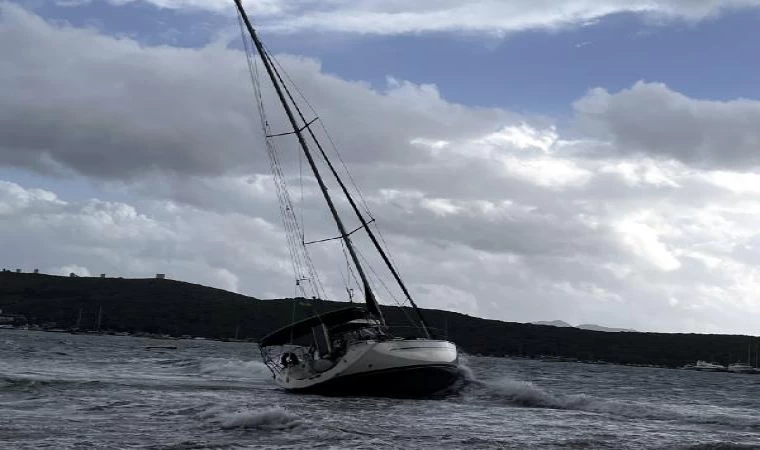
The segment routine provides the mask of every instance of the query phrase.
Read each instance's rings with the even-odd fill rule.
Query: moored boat
[[[707,362],[702,360],[698,360],[695,364],[688,364],[682,367],[683,369],[690,370],[702,371],[713,372],[723,372],[727,371],[726,366],[717,363]]]
[[[760,373],[760,371],[745,363],[738,362],[729,365],[727,369],[729,372],[736,373],[749,374],[756,373]]]

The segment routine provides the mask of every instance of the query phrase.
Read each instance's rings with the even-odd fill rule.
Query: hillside
[[[2,272],[0,276],[0,307],[4,314],[22,314],[30,323],[51,327],[70,328],[76,325],[81,310],[80,329],[95,329],[98,311],[102,309],[101,326],[102,330],[200,336],[220,339],[235,337],[255,339],[290,322],[294,314],[297,319],[311,315],[315,308],[320,311],[344,307],[346,303],[297,299],[261,300],[221,290],[179,281],[150,279],[90,278],[73,278],[36,274],[22,274]],[[651,364],[676,366],[702,359],[727,363],[746,358],[747,348],[751,344],[753,352],[759,340],[750,336],[647,333],[608,333],[575,328],[516,323],[482,319],[440,310],[426,310],[425,314],[432,326],[439,329],[468,353],[499,356],[508,355],[531,357],[541,355],[634,364]],[[397,307],[383,307],[388,322],[395,325],[408,325],[405,315],[414,313]]]

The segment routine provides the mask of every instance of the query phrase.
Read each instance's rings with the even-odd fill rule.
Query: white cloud
[[[539,150],[546,153],[557,143],[558,136],[554,127],[544,130],[537,129],[524,122],[514,126],[509,126],[497,132],[490,134],[479,141],[486,146],[501,147],[507,145],[514,146],[522,150]]]
[[[492,0],[430,0],[413,2],[396,0],[332,0],[328,2],[313,0],[286,1],[282,0],[249,0],[244,3],[251,16],[267,30],[284,32],[313,31],[331,31],[364,34],[396,34],[430,32],[470,32],[496,34],[535,29],[553,29],[561,27],[586,25],[609,15],[623,13],[635,13],[658,19],[697,21],[707,19],[727,10],[760,7],[759,0],[662,0],[655,2],[648,0],[525,0],[502,1]],[[142,1],[164,8],[205,10],[222,13],[234,12],[232,1],[222,0],[108,0],[115,4],[127,4]]]
[[[662,187],[678,188],[682,186],[675,180],[679,175],[683,173],[683,166],[671,161],[656,161],[644,159],[636,162],[624,161],[614,161],[602,166],[599,170],[604,173],[612,173],[620,175],[626,183],[632,186],[650,185]]]
[[[138,3],[147,3],[159,8],[174,9],[184,9],[210,11],[221,13],[234,11],[234,4],[232,0],[104,0],[114,5],[128,5]],[[276,14],[282,14],[285,10],[286,2],[279,0],[248,0],[244,2],[245,7],[258,16],[266,16]],[[58,6],[73,7],[91,4],[94,0],[53,0]]]
[[[52,193],[36,189],[26,189],[14,183],[0,182],[0,210],[4,212],[0,225],[0,245],[4,249],[3,262],[9,266],[48,270],[53,273],[67,275],[72,272],[82,276],[104,273],[114,276],[151,277],[156,273],[167,273],[169,277],[191,280],[234,291],[240,290],[242,286],[236,274],[254,268],[261,277],[269,277],[273,284],[290,279],[286,252],[279,246],[283,234],[263,219],[241,216],[235,213],[220,214],[165,202],[151,202],[143,205],[144,212],[129,204],[92,199],[81,202],[62,202]],[[257,284],[254,280],[249,280],[246,290]],[[17,198],[28,198],[26,202],[18,202]],[[250,241],[250,236],[256,236],[255,242]]]
[[[715,171],[704,175],[706,179],[717,186],[739,194],[749,193],[760,194],[760,174],[754,173],[739,173],[727,171]]]
[[[24,189],[16,184],[0,180],[0,217],[13,214],[20,210],[26,210],[30,212],[38,205],[43,202],[53,206],[65,205],[65,202],[60,201],[54,193],[40,189]]]
[[[682,267],[679,261],[659,239],[658,232],[651,227],[645,224],[627,221],[620,224],[618,228],[623,237],[624,243],[630,247],[632,251],[642,258],[650,262],[655,266],[664,271],[671,271]]]

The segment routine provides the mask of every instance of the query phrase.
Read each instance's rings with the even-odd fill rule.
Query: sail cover
[[[262,347],[288,344],[294,339],[305,335],[311,333],[312,328],[318,325],[323,324],[329,327],[361,318],[367,317],[367,311],[363,308],[355,307],[351,307],[325,313],[320,315],[311,317],[282,328],[262,338],[259,344]]]

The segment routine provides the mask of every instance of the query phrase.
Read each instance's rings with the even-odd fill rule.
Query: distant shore
[[[41,330],[86,333],[99,331],[108,334],[163,338],[197,338],[254,342],[264,335],[289,323],[294,315],[296,320],[321,312],[347,306],[347,303],[297,298],[263,300],[200,285],[167,279],[135,279],[88,277],[65,277],[40,274],[0,272],[0,308],[4,317],[11,317],[13,322],[0,324]],[[436,330],[437,337],[451,340],[467,353],[477,355],[519,357],[552,361],[573,361],[677,368],[701,360],[716,362],[725,365],[746,360],[747,351],[755,355],[759,340],[753,336],[667,333],[607,332],[490,320],[442,310],[425,310],[426,319]],[[395,333],[402,335],[414,331],[406,318],[410,312],[394,306],[383,306],[384,313]]]

